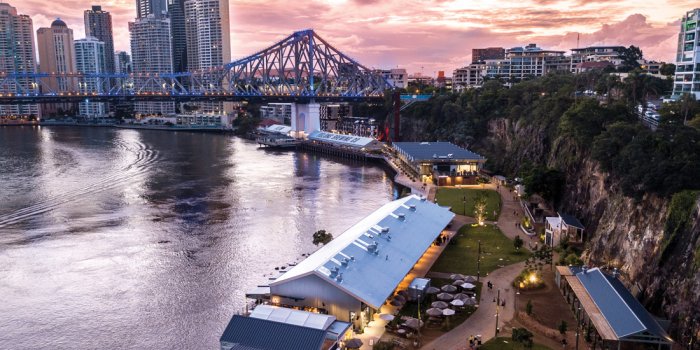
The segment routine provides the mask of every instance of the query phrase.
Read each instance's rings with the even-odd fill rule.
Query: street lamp
[[[499,332],[498,321],[499,323],[499,314],[500,296],[500,287],[497,291],[496,306],[496,316],[495,335],[497,336]]]
[[[479,282],[480,278],[480,267],[481,249],[481,242],[482,241],[478,240],[478,245],[477,264],[477,282]]]

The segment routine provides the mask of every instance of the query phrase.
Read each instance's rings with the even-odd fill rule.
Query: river
[[[395,188],[390,178],[380,167],[304,153],[260,150],[255,143],[228,135],[89,127],[0,127],[0,349],[51,349],[216,349],[222,332],[231,316],[245,307],[244,292],[266,280],[276,267],[302,259],[301,254],[316,250],[311,238],[313,231],[324,228],[336,235],[395,196]]]

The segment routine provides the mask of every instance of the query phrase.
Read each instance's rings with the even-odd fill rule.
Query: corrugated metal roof
[[[393,146],[396,150],[404,153],[414,161],[429,160],[485,160],[485,158],[480,155],[460,147],[449,142],[394,142]]]
[[[665,331],[660,327],[656,321],[618,279],[605,274],[598,268],[594,268],[576,273],[576,277],[582,284],[593,301],[599,309],[612,328],[618,338],[622,338],[645,332],[670,340]]]
[[[448,209],[422,199],[414,194],[388,203],[353,226],[273,282],[271,286],[278,285],[309,274],[315,274],[361,301],[375,308],[379,308],[384,302],[454,216]]]
[[[326,331],[322,330],[277,322],[242,316],[238,315],[234,315],[229,323],[219,341],[235,344],[232,349],[237,350],[307,350],[320,349],[325,339]]]
[[[339,134],[315,130],[308,135],[308,139],[316,141],[324,142],[346,146],[360,148],[375,144],[381,144],[380,142],[373,138],[350,135]]]
[[[585,229],[585,228],[581,222],[575,217],[571,215],[565,214],[560,213],[559,215],[562,219],[566,225],[571,226],[577,227],[578,228]]]
[[[323,330],[327,330],[336,319],[334,316],[315,313],[305,311],[286,308],[268,305],[259,305],[251,312],[250,317],[279,322]]]

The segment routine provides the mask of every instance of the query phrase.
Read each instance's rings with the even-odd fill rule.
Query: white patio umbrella
[[[345,342],[345,343],[346,348],[355,349],[359,349],[361,346],[362,348],[363,343],[360,339],[356,338],[354,338]]]
[[[465,277],[464,275],[460,274],[452,274],[451,276],[450,274],[450,278],[454,280],[461,279],[463,280]]]
[[[449,309],[445,309],[441,311],[444,316],[450,316],[455,314],[455,310]]]
[[[465,283],[465,281],[460,279],[454,281],[453,280],[452,285],[458,286],[464,283]]]
[[[379,318],[386,321],[392,321],[395,317],[394,315],[388,314],[381,314],[380,313]]]
[[[455,300],[456,299],[460,299],[461,300],[468,299],[472,298],[468,295],[463,293],[458,293],[454,295]]]
[[[426,294],[435,294],[440,292],[440,289],[436,287],[431,286],[426,289]]]
[[[452,294],[446,293],[441,293],[437,295],[437,298],[440,300],[450,300],[454,299],[454,296]]]
[[[460,286],[464,289],[466,289],[470,290],[475,288],[476,286],[473,284],[469,283],[465,283]]]
[[[415,318],[411,318],[407,320],[404,323],[405,326],[410,328],[417,329],[423,326],[423,322]]]
[[[436,308],[438,308],[443,309],[448,307],[448,305],[446,302],[442,301],[436,301],[431,304],[431,307]]]
[[[465,305],[464,301],[463,301],[459,299],[454,299],[450,304],[454,306],[461,306]]]
[[[453,292],[457,291],[457,287],[452,285],[445,285],[441,287],[441,290],[444,292]]]
[[[441,316],[443,313],[442,309],[436,308],[431,308],[426,311],[426,313],[430,316]]]
[[[471,306],[476,305],[479,303],[475,300],[477,299],[468,298],[468,299],[463,299],[464,305],[469,305]]]
[[[473,283],[477,282],[477,278],[474,276],[465,276],[464,281],[468,283]]]

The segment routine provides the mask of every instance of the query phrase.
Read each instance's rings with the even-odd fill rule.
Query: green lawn
[[[521,350],[526,349],[522,344],[512,341],[512,339],[503,337],[499,337],[490,340],[482,345],[478,350]],[[533,344],[533,347],[527,350],[552,350],[545,346],[538,344]]]
[[[456,236],[446,248],[430,270],[437,272],[456,273],[471,275],[477,275],[478,241],[481,241],[482,255],[480,269],[481,276],[503,266],[523,261],[529,256],[529,252],[523,247],[520,251],[516,251],[511,240],[504,236],[498,228],[492,225],[478,226],[467,225],[460,228]]]
[[[456,188],[438,188],[436,195],[436,200],[439,205],[451,207],[453,212],[457,214],[474,217],[474,203],[478,195],[482,195],[486,197],[487,206],[486,209],[486,219],[490,221],[496,221],[500,212],[500,196],[497,191],[491,190]],[[464,200],[466,196],[466,213]]]

